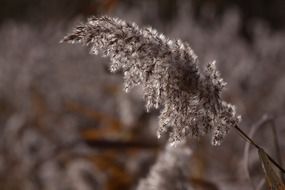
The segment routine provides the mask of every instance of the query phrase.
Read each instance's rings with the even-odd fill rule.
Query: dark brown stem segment
[[[270,123],[272,127],[273,137],[274,137],[274,141],[276,152],[277,161],[279,162],[281,166],[283,166],[281,154],[281,150],[280,149],[278,137],[276,129],[275,121],[272,119],[271,118]],[[284,181],[284,176],[281,171],[280,175],[282,180]]]
[[[264,151],[264,149],[259,146],[259,145],[255,143],[253,139],[252,139],[240,128],[237,125],[234,127],[238,133],[244,140],[252,145],[258,150],[263,150],[266,154],[268,158],[281,172],[285,173],[285,170],[271,157],[268,153]]]

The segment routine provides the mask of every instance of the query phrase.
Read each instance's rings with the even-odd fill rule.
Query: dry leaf
[[[267,183],[269,186],[271,190],[285,190],[285,186],[281,179],[280,178],[276,173],[272,166],[272,164],[264,150],[260,148],[258,152],[260,160],[261,160],[263,170],[265,174],[265,176]]]

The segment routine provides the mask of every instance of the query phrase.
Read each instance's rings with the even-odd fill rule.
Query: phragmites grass
[[[125,91],[127,92],[133,87],[139,85],[143,86],[147,112],[152,108],[162,108],[159,122],[158,137],[167,133],[170,143],[174,143],[182,141],[188,136],[199,137],[212,131],[212,145],[219,145],[230,129],[239,123],[240,118],[235,111],[235,107],[222,100],[221,95],[222,91],[225,87],[225,83],[217,70],[214,61],[208,64],[204,70],[199,67],[198,58],[188,44],[178,40],[171,40],[150,27],[140,28],[134,23],[129,23],[119,19],[103,16],[105,17],[91,17],[86,23],[79,26],[70,34],[65,37],[62,41],[72,43],[81,43],[88,46],[93,54],[99,54],[104,57],[109,57],[111,61],[110,70],[113,72],[120,70],[124,73],[124,81]]]
[[[189,176],[190,178],[189,169],[189,159],[191,155],[191,150],[188,145],[182,142],[183,143],[178,143],[176,147],[170,146],[166,146],[164,151],[159,156],[156,162],[152,167],[149,174],[146,178],[141,180],[136,190],[192,190],[191,184],[189,182]]]

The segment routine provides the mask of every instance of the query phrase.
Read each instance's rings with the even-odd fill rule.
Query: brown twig
[[[270,120],[270,122],[272,129],[274,141],[276,156],[278,163],[280,163],[281,166],[283,166],[282,160],[280,147],[279,145],[279,141],[276,128],[275,122],[272,118],[272,120]],[[283,176],[282,172],[280,172],[280,176],[282,180],[283,182],[284,180],[284,174]]]
[[[255,143],[253,139],[252,139],[241,129],[236,125],[234,128],[236,129],[238,133],[244,140],[252,145],[258,150],[262,150],[266,153],[266,154],[268,158],[281,172],[285,173],[285,170],[281,167],[279,163],[278,163],[265,151],[263,149],[263,148],[259,146],[259,145]]]

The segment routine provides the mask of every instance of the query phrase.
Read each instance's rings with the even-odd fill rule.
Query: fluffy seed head
[[[104,57],[109,57],[111,61],[110,70],[114,72],[122,69],[124,76],[124,86],[126,93],[133,87],[139,85],[143,87],[147,111],[153,108],[157,109],[162,108],[159,120],[158,137],[164,134],[168,134],[170,143],[184,140],[188,136],[198,137],[207,133],[212,132],[212,144],[219,145],[231,127],[238,124],[240,119],[236,114],[234,106],[231,105],[222,100],[221,93],[226,84],[221,77],[216,68],[215,62],[209,63],[203,71],[198,67],[198,58],[187,42],[186,44],[180,40],[171,40],[150,27],[140,28],[134,23],[129,23],[119,19],[105,16],[103,17],[92,17],[86,23],[79,26],[70,34],[65,37],[62,41],[72,43],[81,43],[90,47],[90,52],[94,54],[99,54]]]

